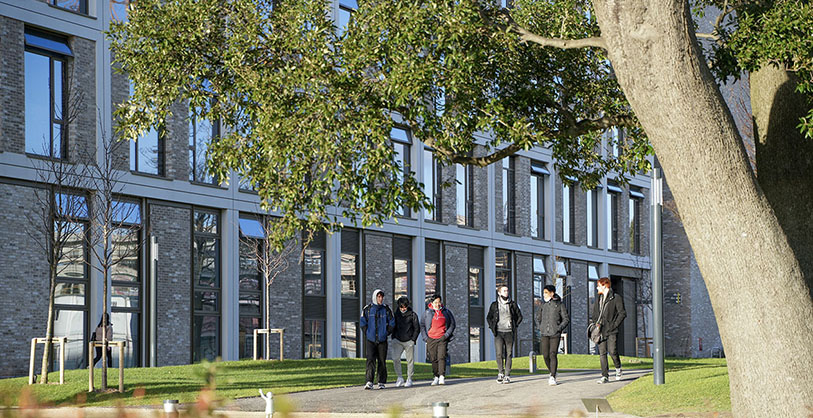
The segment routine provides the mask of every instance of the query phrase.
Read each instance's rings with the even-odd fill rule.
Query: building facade
[[[391,136],[402,162],[423,182],[436,210],[404,213],[379,228],[345,229],[330,235],[316,235],[306,248],[289,255],[288,267],[269,288],[270,313],[266,309],[265,290],[251,254],[263,217],[256,194],[237,181],[217,185],[205,171],[205,148],[220,130],[216,123],[189,118],[183,104],[178,104],[164,132],[147,132],[115,155],[122,173],[122,200],[133,210],[127,236],[115,242],[120,246],[144,243],[113,270],[109,284],[114,339],[128,341],[125,362],[129,367],[186,364],[206,359],[234,360],[252,357],[252,330],[264,326],[267,315],[273,328],[284,328],[285,358],[361,357],[359,314],[375,288],[383,289],[391,306],[399,295],[408,295],[420,312],[428,295],[439,292],[456,317],[458,328],[448,350],[454,363],[494,359],[494,345],[484,317],[495,298],[497,286],[507,284],[526,318],[520,327],[517,354],[526,354],[539,344],[532,313],[545,284],[554,284],[566,303],[572,319],[561,347],[571,353],[593,352],[585,333],[598,277],[609,276],[628,309],[618,346],[624,355],[635,355],[640,337],[651,337],[651,309],[646,297],[649,274],[649,177],[639,173],[623,187],[608,178],[592,191],[565,185],[558,176],[549,150],[535,147],[487,167],[439,166],[428,149],[405,129],[394,128]],[[48,302],[48,262],[36,242],[43,237],[25,226],[31,213],[42,209],[40,195],[52,187],[40,179],[36,162],[48,160],[80,165],[85,157],[101,160],[104,136],[113,131],[113,111],[130,93],[127,77],[112,70],[109,44],[103,34],[112,19],[126,19],[126,0],[0,0],[0,250],[0,344],[5,347],[0,376],[24,375],[28,361],[30,338],[44,337]],[[71,368],[87,367],[87,342],[102,313],[102,275],[86,263],[91,257],[86,241],[78,239],[68,243],[74,256],[57,279],[55,335],[68,337],[67,362]],[[334,18],[344,25],[356,4],[341,0],[334,3]],[[611,132],[606,136],[603,153],[617,152],[618,135]],[[74,222],[86,233],[89,221],[80,217]],[[71,194],[86,201],[86,190],[77,190]],[[279,351],[278,339],[272,338],[272,354]],[[419,345],[418,360],[425,359],[424,345]]]

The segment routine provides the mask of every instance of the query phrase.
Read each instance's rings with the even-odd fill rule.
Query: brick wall
[[[303,292],[302,279],[302,266],[299,259],[301,252],[301,242],[296,242],[294,250],[288,256],[288,268],[278,275],[270,287],[270,322],[271,328],[285,328],[283,356],[287,359],[301,359],[303,354],[302,337],[303,316],[302,311]],[[279,341],[277,333],[271,336],[271,357],[275,359],[279,352]],[[264,327],[264,323],[260,325]]]
[[[570,317],[570,333],[569,338],[571,346],[571,352],[579,354],[587,354],[589,347],[586,334],[586,330],[588,323],[588,312],[592,307],[588,305],[588,266],[586,262],[571,260],[570,265],[571,270],[569,279],[571,308]]]
[[[95,42],[79,37],[71,37],[69,43],[74,54],[74,58],[67,67],[68,85],[68,91],[66,91],[69,109],[76,113],[68,128],[68,157],[69,161],[90,162],[95,162],[97,116],[96,95]]]
[[[25,153],[25,127],[24,122],[25,108],[24,54],[24,26],[23,22],[0,15],[0,151],[19,153]]]
[[[533,304],[532,262],[532,254],[516,253],[516,260],[515,280],[516,284],[516,298],[523,315],[523,321],[519,327],[517,337],[519,341],[517,352],[518,357],[525,356],[532,350]]]
[[[446,242],[444,246],[444,267],[445,292],[446,298],[443,303],[454,315],[456,323],[453,340],[448,344],[447,351],[453,364],[469,362],[469,323],[468,300],[468,250],[466,246]]]
[[[157,362],[159,366],[189,364],[191,357],[191,327],[192,323],[191,312],[191,275],[192,265],[190,209],[154,204],[149,206],[150,225],[151,231],[157,238],[158,245],[157,294]]]
[[[30,343],[31,338],[45,338],[47,315],[49,283],[46,256],[36,240],[44,238],[42,233],[32,231],[25,216],[38,208],[38,202],[33,188],[0,183],[0,224],[7,226],[0,229],[0,263],[3,267],[0,271],[0,286],[3,290],[4,297],[0,299],[0,339],[4,348],[0,366],[0,377],[27,375]],[[39,375],[41,360],[35,362],[35,372]]]

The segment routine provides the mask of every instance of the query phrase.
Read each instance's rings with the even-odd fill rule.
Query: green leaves
[[[143,130],[166,123],[171,105],[180,101],[200,109],[200,117],[222,120],[226,132],[209,148],[210,168],[222,181],[234,170],[256,189],[266,208],[275,208],[282,216],[274,236],[278,246],[301,230],[335,229],[348,221],[365,225],[380,224],[405,206],[417,210],[430,204],[413,175],[402,176],[388,135],[395,123],[412,129],[413,137],[434,148],[439,159],[448,165],[468,156],[478,146],[488,154],[509,145],[525,150],[537,145],[550,148],[562,172],[579,178],[587,188],[613,169],[622,176],[642,168],[651,149],[633,117],[603,52],[597,49],[561,50],[522,43],[514,32],[505,29],[506,12],[478,0],[405,2],[396,0],[362,0],[344,32],[336,29],[330,1],[292,0],[277,2],[275,9],[269,0],[139,0],[126,23],[112,25],[110,35],[114,57],[136,85],[132,98],[117,110],[120,134],[133,140]],[[536,1],[520,0],[510,12],[515,22],[542,36],[572,38],[598,35],[598,28],[585,0]],[[621,121],[631,127],[620,158],[604,158],[597,145],[602,132]]]

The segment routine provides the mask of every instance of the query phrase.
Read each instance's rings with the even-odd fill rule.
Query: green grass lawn
[[[165,399],[177,399],[183,403],[195,401],[205,382],[205,365],[192,365],[151,368],[134,368],[125,370],[125,393],[87,393],[87,370],[74,370],[66,371],[66,385],[27,385],[27,378],[0,379],[0,405],[19,405],[23,389],[28,388],[38,403],[50,405],[77,405],[96,406],[160,404]],[[728,396],[728,379],[724,359],[668,359],[667,364],[667,386],[653,388],[651,374],[636,381],[609,397],[613,408],[619,411],[643,415],[679,411],[730,411]],[[216,392],[219,397],[227,399],[256,396],[258,387],[276,394],[364,384],[365,359],[322,359],[316,360],[253,361],[216,362]],[[450,378],[493,377],[496,373],[496,361],[453,365]],[[559,368],[563,373],[575,369],[600,369],[599,357],[591,355],[559,355]],[[652,367],[651,359],[621,357],[624,369],[648,369]],[[514,358],[512,375],[528,375],[528,356]],[[431,379],[431,365],[419,362],[415,367],[415,380]],[[110,369],[108,383],[112,389],[118,386],[117,369]],[[392,363],[388,362],[390,380],[395,380]],[[95,379],[98,387],[101,373],[100,369],[95,370]],[[541,373],[546,373],[541,355],[539,358]],[[58,382],[58,373],[52,373],[49,380]]]
[[[153,368],[135,368],[125,369],[125,393],[87,393],[87,369],[66,371],[66,385],[28,385],[25,377],[0,380],[0,404],[18,405],[23,388],[30,388],[33,396],[38,402],[50,405],[73,405],[82,404],[91,406],[160,404],[165,398],[177,399],[181,402],[190,402],[196,399],[205,382],[203,374],[204,366],[198,364]],[[217,396],[230,399],[258,395],[257,389],[271,390],[276,394],[364,384],[365,359],[322,359],[317,360],[253,361],[247,360],[215,363],[217,368],[216,374]],[[451,378],[490,377],[496,375],[496,361],[453,365]],[[559,355],[559,367],[563,372],[567,369],[599,369],[598,356],[584,355]],[[528,356],[514,358],[512,375],[528,374]],[[622,358],[625,368],[651,368],[651,359]],[[415,369],[415,380],[432,379],[431,365],[417,362]],[[118,385],[118,369],[109,369],[108,386],[115,389]],[[94,378],[98,388],[102,370],[96,369]],[[395,380],[392,363],[388,362],[390,380]],[[50,373],[49,378],[50,382],[58,381],[58,373]],[[540,355],[538,359],[543,370],[544,364]]]
[[[655,386],[652,374],[647,374],[610,395],[608,400],[615,411],[642,416],[679,413],[726,412],[731,410],[728,373],[725,359],[667,359],[666,364],[665,385]]]

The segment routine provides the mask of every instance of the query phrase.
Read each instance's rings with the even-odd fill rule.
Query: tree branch
[[[553,47],[561,49],[577,49],[589,47],[594,47],[603,49],[607,49],[606,41],[601,37],[594,37],[575,39],[549,38],[538,35],[519,25],[511,16],[509,10],[502,10],[498,11],[499,17],[503,19],[505,23],[496,22],[489,18],[485,10],[481,8],[480,13],[481,17],[485,22],[495,26],[502,30],[508,30],[517,34],[523,43],[531,42],[544,47]]]

